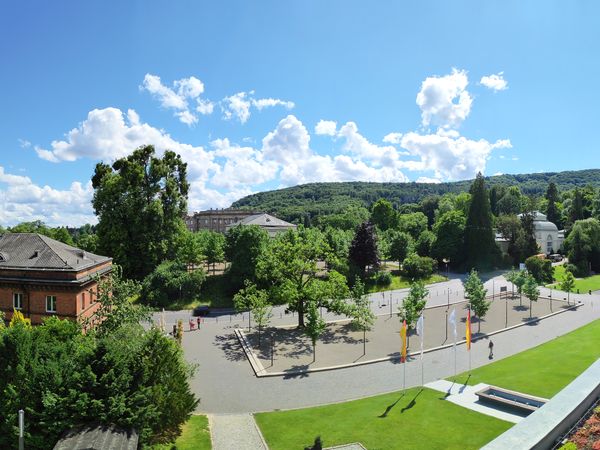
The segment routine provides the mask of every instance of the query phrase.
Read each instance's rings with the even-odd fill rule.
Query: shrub
[[[423,257],[416,254],[412,253],[403,261],[402,270],[403,275],[409,278],[416,279],[426,278],[431,276],[437,265],[437,262],[433,259],[429,257]]]
[[[373,277],[373,281],[378,285],[385,286],[389,286],[392,282],[392,276],[390,272],[381,271],[376,273]]]
[[[165,261],[158,266],[154,271],[145,278],[142,284],[142,299],[148,304],[153,306],[162,307],[181,299],[192,300],[196,299],[200,294],[201,287],[205,277],[204,271],[200,270],[188,271],[186,264],[176,261]]]
[[[553,282],[553,268],[550,260],[540,258],[536,256],[532,256],[526,259],[525,263],[527,270],[534,278],[538,284],[545,284]]]

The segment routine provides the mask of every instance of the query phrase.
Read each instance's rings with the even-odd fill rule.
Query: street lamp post
[[[19,450],[24,450],[24,410],[20,409],[18,412],[19,434],[19,443],[18,441]]]

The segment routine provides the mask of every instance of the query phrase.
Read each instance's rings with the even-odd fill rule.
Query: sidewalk
[[[212,450],[262,450],[260,449],[268,450],[260,433],[253,417],[251,414],[210,414],[208,417],[210,426],[212,445]]]

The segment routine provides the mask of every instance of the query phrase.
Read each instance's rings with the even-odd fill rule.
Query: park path
[[[196,375],[191,382],[191,388],[201,400],[197,412],[206,414],[245,413],[305,407],[344,401],[403,389],[404,372],[406,368],[406,387],[416,386],[453,375],[454,371],[454,354],[451,348],[425,354],[423,363],[424,375],[418,357],[404,365],[386,362],[325,372],[309,373],[303,375],[267,378],[256,378],[233,332],[234,327],[247,326],[247,321],[225,315],[220,317],[218,323],[213,316],[199,331],[185,332],[183,346],[187,360],[198,365]],[[536,346],[600,318],[600,295],[571,294],[571,301],[582,301],[581,307],[530,325],[520,327],[495,335],[493,339],[496,359],[500,359]],[[432,286],[428,306],[446,304],[449,290],[452,296],[460,287],[460,279]],[[471,354],[472,368],[478,367],[489,363],[488,357],[487,338],[473,343]],[[469,358],[464,346],[458,345],[456,354],[457,372],[469,369]],[[509,284],[501,277],[496,277],[486,281],[486,288],[497,293],[500,286]],[[281,319],[276,316],[273,321],[275,325],[295,323],[294,317],[283,315]],[[189,317],[189,312],[168,313],[167,323],[179,317]],[[378,298],[374,295],[373,308],[384,312],[388,307],[378,307]],[[565,295],[554,290],[552,294],[554,298]],[[545,296],[551,293],[549,289],[542,288]]]
[[[268,450],[260,433],[253,417],[251,414],[208,414],[213,450]]]

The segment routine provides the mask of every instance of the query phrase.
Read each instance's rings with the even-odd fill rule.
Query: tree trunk
[[[480,333],[481,320],[479,316],[477,316],[478,322],[478,333]]]
[[[313,364],[316,360],[316,341],[313,341]]]
[[[530,320],[532,317],[532,302],[530,299]]]
[[[366,353],[366,329],[363,329],[363,357]]]
[[[304,328],[305,325],[304,320],[304,301],[299,301],[298,306],[298,327],[300,328]]]
[[[258,345],[260,351],[261,343],[261,326],[259,326],[258,329]]]

